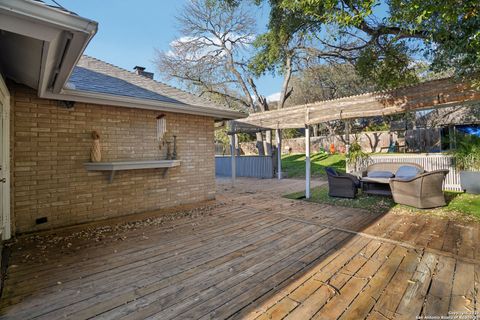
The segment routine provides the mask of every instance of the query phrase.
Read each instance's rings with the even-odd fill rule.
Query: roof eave
[[[109,105],[130,108],[143,109],[186,114],[199,115],[211,117],[217,120],[230,120],[244,118],[248,115],[236,111],[205,107],[179,103],[166,102],[154,100],[140,99],[136,98],[99,93],[68,89],[63,89],[61,94],[46,92],[44,98],[73,101],[103,105]]]
[[[37,21],[41,21],[49,25],[54,25],[60,28],[76,31],[85,32],[95,34],[97,30],[97,22],[65,11],[59,8],[50,7],[41,2],[28,0],[22,1],[0,0],[0,8],[9,12],[19,14],[24,17],[28,17],[32,20]]]
[[[92,20],[84,18],[44,4],[36,1],[16,1],[0,0],[0,11],[13,18],[12,24],[8,25],[12,30],[6,30],[44,41],[44,47],[41,59],[42,59],[39,80],[37,89],[39,96],[43,97],[48,90],[58,94],[61,91],[86,47],[96,32],[98,27],[98,23]]]

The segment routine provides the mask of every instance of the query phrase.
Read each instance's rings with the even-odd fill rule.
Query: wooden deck
[[[367,211],[314,204],[280,198],[280,194],[301,190],[304,181],[240,179],[233,190],[227,180],[219,181],[218,203],[203,210],[196,210],[179,219],[167,218],[152,213],[152,218],[138,222],[130,218],[123,224],[103,223],[22,237],[12,247],[0,308],[0,319],[226,319],[414,319],[419,315],[441,316],[453,311],[472,315],[480,310],[479,277],[480,273],[479,226],[474,224],[467,225],[425,216],[375,215]]]

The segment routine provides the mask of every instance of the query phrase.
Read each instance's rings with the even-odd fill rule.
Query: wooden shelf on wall
[[[169,168],[180,166],[181,162],[180,160],[142,160],[134,161],[130,160],[128,161],[99,162],[92,162],[84,163],[85,168],[89,171],[109,171],[110,173],[109,182],[112,182],[116,171],[134,170],[159,168],[164,169],[163,176],[165,177],[167,172]]]

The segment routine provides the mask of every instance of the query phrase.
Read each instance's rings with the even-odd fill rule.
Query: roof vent
[[[136,66],[132,69],[134,69],[136,74],[139,75],[152,79],[153,79],[154,73],[148,72],[145,71],[145,67],[140,66]]]

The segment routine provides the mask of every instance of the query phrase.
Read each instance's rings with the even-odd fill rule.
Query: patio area
[[[480,226],[420,215],[373,214],[365,210],[331,206],[286,199],[280,196],[304,189],[304,180],[261,180],[239,178],[234,189],[228,180],[217,180],[217,201],[206,204],[203,210],[187,210],[177,219],[162,212],[128,218],[126,222],[110,221],[24,236],[10,246],[10,256],[3,290],[0,319],[145,319],[399,319],[414,319],[418,315],[437,316],[458,312],[468,316],[480,311]],[[321,185],[323,181],[312,181],[312,186]]]

